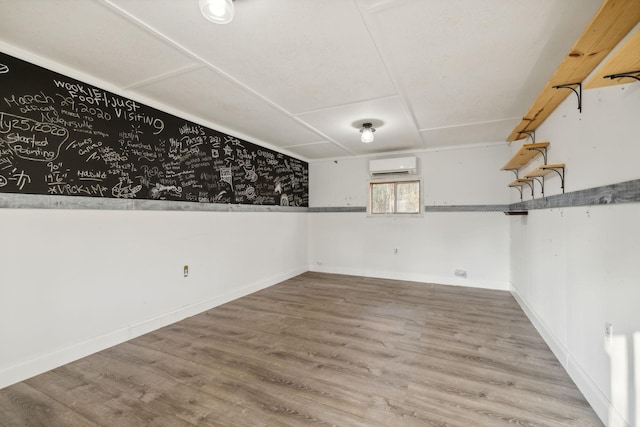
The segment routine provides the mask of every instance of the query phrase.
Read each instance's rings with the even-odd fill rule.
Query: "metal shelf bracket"
[[[563,167],[557,167],[547,166],[541,166],[541,168],[548,170],[552,170],[558,174],[561,180],[561,186],[562,192],[564,195],[565,191],[565,168]]]
[[[516,189],[519,191],[520,195],[520,200],[523,201],[523,192],[522,187],[510,187]]]
[[[608,78],[612,80],[617,79],[627,78],[631,78],[636,80],[640,82],[640,70],[636,70],[638,71],[633,71],[621,73],[614,74],[603,76],[604,79]]]
[[[558,89],[563,88],[572,90],[576,95],[578,99],[578,108],[579,112],[582,112],[582,84],[583,83],[580,82],[576,83],[571,83],[553,86],[554,89]],[[577,91],[574,87],[578,87]]]
[[[535,198],[534,193],[534,181],[526,181],[528,182],[524,182],[530,187],[531,191],[531,196],[533,200]]]
[[[544,165],[548,164],[547,159],[547,148],[545,147],[540,148],[534,147],[532,148],[527,148],[527,149],[532,151],[536,151],[542,154],[544,161]]]
[[[505,171],[509,171],[513,173],[514,173],[516,181],[519,178],[518,173],[519,170],[517,169],[508,169]]]
[[[533,144],[534,142],[535,144],[535,130],[528,131],[526,130],[524,131],[519,131],[518,134],[524,134],[531,138]]]
[[[541,190],[541,194],[544,199],[544,176],[538,177],[531,176],[527,176],[527,177],[536,181],[540,184]]]

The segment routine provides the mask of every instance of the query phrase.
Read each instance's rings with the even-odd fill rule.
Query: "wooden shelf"
[[[561,187],[563,194],[565,189],[565,164],[564,163],[560,164],[548,164],[542,165],[535,169],[525,174],[525,178],[534,179],[540,184],[540,188],[542,196],[544,197],[545,191],[545,181],[544,177],[551,172],[555,172],[560,177],[561,181]]]
[[[592,77],[587,81],[584,87],[586,89],[596,88],[638,82],[630,78],[612,79],[603,77],[610,75],[634,71],[640,71],[640,28],[629,38],[624,43],[619,49],[615,51],[602,67],[594,73]]]
[[[547,148],[550,143],[548,142],[541,142],[539,143],[523,144],[516,154],[511,158],[509,162],[502,167],[501,170],[517,170],[521,168],[527,164],[535,157],[541,153],[537,150],[543,150]]]
[[[534,198],[534,192],[535,182],[538,182],[542,196],[544,197],[545,187],[545,181],[544,177],[551,172],[555,172],[560,176],[562,192],[564,192],[565,163],[551,164],[547,164],[547,154],[546,150],[550,143],[548,142],[540,142],[542,143],[523,144],[519,150],[501,170],[505,170],[514,172],[516,176],[516,180],[510,183],[508,186],[519,190],[522,201],[523,195],[523,188],[526,184],[531,190],[531,197]],[[524,178],[518,178],[518,172],[520,168],[527,164],[539,154],[543,154],[544,158],[544,164],[526,173]]]
[[[565,168],[565,164],[550,164],[546,165],[542,165],[535,169],[534,169],[524,175],[527,178],[540,177],[545,176],[550,173],[554,171],[554,169],[558,169]]]
[[[530,178],[519,178],[509,184],[509,187],[515,188],[519,191],[520,195],[520,200],[523,200],[523,189],[526,184],[530,189],[532,198],[533,198],[534,194],[534,180]]]
[[[572,91],[563,89],[554,89],[553,86],[565,84],[582,82],[595,68],[629,32],[640,20],[640,8],[637,0],[606,0],[545,86],[542,91],[519,123],[507,138],[508,142],[525,138],[520,132],[528,130],[535,130]],[[634,53],[637,56],[637,49]]]
[[[530,178],[519,178],[509,184],[509,187],[519,187],[532,182],[534,180]]]

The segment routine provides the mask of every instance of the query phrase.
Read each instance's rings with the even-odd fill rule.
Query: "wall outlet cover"
[[[465,270],[460,269],[456,269],[454,273],[457,277],[467,278],[467,271]]]

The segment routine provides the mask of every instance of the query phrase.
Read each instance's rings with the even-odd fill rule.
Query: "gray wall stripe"
[[[154,200],[133,200],[70,196],[56,196],[0,193],[0,208],[19,209],[82,209],[105,210],[154,210],[187,211],[238,212],[304,212],[321,213],[325,212],[366,213],[366,206],[328,207],[315,207],[309,208],[299,207],[219,204]],[[640,179],[561,194],[510,204],[425,206],[425,212],[501,212],[509,210],[530,210],[595,205],[615,204],[640,202]]]
[[[223,212],[308,212],[308,208],[303,207],[227,204],[205,203],[158,200],[128,199],[119,199],[73,196],[55,196],[0,193],[0,208],[49,209],[78,209],[101,210],[152,210],[175,211],[200,211]]]
[[[363,206],[348,206],[346,207],[313,207],[309,208],[309,212],[319,213],[326,212],[366,212],[367,208]]]
[[[510,210],[529,210],[596,205],[610,204],[631,203],[640,202],[640,179],[629,181],[562,194],[555,195],[543,198],[530,200],[509,205]]]
[[[509,205],[503,204],[505,205],[455,205],[429,206],[425,206],[425,212],[502,212],[508,209]]]

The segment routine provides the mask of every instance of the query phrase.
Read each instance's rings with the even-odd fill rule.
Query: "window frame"
[[[390,217],[397,218],[401,217],[406,218],[419,218],[424,216],[424,185],[422,177],[417,175],[398,175],[396,174],[378,177],[367,180],[367,216],[371,218],[388,218]],[[397,194],[397,183],[417,182],[419,187],[418,191],[419,195],[419,208],[418,212],[397,212],[397,205],[398,201],[395,197],[394,204],[394,212],[376,213],[372,213],[373,189],[373,184],[394,184],[394,194]]]

